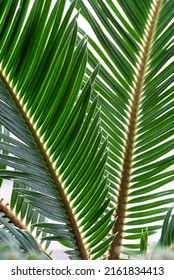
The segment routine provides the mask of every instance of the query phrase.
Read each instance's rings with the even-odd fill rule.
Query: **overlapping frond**
[[[48,241],[43,244],[42,238],[48,236],[50,235],[45,233],[39,228],[36,228],[32,225],[34,224],[42,222],[48,222],[48,219],[43,215],[39,213],[39,211],[30,205],[30,204],[24,196],[23,197],[19,191],[18,193],[18,189],[24,189],[31,190],[32,188],[20,183],[14,182],[11,196],[10,205],[10,210],[14,212],[18,218],[18,215],[21,221],[33,235],[41,243],[45,250],[48,249],[49,245],[50,245],[50,241]],[[8,164],[8,163],[9,162],[5,163]]]
[[[173,148],[174,122],[174,104],[172,83],[173,79],[173,63],[171,59],[173,52],[172,38],[173,28],[172,22],[173,10],[173,1],[163,0],[132,1],[88,0],[88,6],[85,0],[79,0],[77,7],[93,29],[94,35],[89,34],[89,65],[88,74],[99,60],[101,64],[101,69],[96,81],[93,97],[99,94],[99,105],[101,109],[101,124],[104,135],[108,135],[109,154],[106,168],[110,182],[110,193],[112,197],[112,202],[116,209],[115,215],[116,221],[113,232],[117,234],[111,246],[109,254],[110,259],[120,258],[120,246],[134,250],[128,254],[138,253],[140,248],[139,240],[142,232],[148,226],[149,235],[154,233],[161,225],[160,221],[164,218],[164,214],[167,210],[170,203],[174,202],[174,191],[166,185],[174,180],[174,171],[172,165],[174,163]],[[79,36],[84,35],[83,26],[79,31]]]
[[[37,222],[45,222],[46,218],[34,209],[32,207],[25,199],[25,198],[20,196],[19,192],[16,191],[16,189],[21,188],[26,188],[30,189],[26,185],[17,183],[18,182],[14,182],[13,186],[13,190],[11,195],[10,208],[10,209],[14,211],[17,216],[20,214],[20,219],[23,223],[29,230],[29,231],[33,233],[34,227],[31,225],[36,223]],[[1,154],[0,155],[0,169],[5,169],[8,164],[10,157],[6,151],[2,150],[0,150]],[[37,238],[45,237],[47,234],[44,233],[38,228],[35,233],[34,236]],[[3,134],[8,136],[10,135],[6,128],[1,126],[0,129],[0,136]],[[45,248],[49,247],[50,242],[47,241],[45,244]],[[2,142],[6,141],[7,144],[7,138],[6,140],[4,136],[3,138],[0,142]],[[0,178],[0,188],[4,179]],[[22,163],[20,159],[17,162]]]
[[[21,215],[30,220],[30,206],[43,216],[49,218],[53,222],[45,223],[40,220],[36,227],[41,227],[44,233],[48,233],[52,235],[43,239],[56,240],[70,248],[67,252],[71,259],[84,259],[100,257],[106,251],[113,236],[108,234],[113,226],[111,219],[112,211],[109,206],[110,200],[108,195],[107,178],[104,174],[107,157],[107,141],[103,139],[100,129],[99,116],[97,109],[97,98],[89,105],[90,96],[98,70],[98,65],[83,87],[82,86],[87,60],[86,36],[76,46],[77,28],[76,16],[72,17],[75,1],[69,8],[65,16],[62,17],[66,0],[56,2],[49,17],[51,1],[34,1],[31,12],[27,12],[30,1],[15,1],[10,4],[0,2],[3,9],[3,15],[1,20],[0,53],[1,72],[0,93],[0,123],[12,133],[12,137],[2,133],[1,138],[5,140],[0,142],[0,149],[9,153],[0,160],[13,169],[0,171],[1,178],[8,178],[28,187],[15,189],[30,205],[28,210],[23,214],[23,207],[19,205]]]
[[[3,217],[3,213],[0,213],[0,259],[28,259],[26,258],[40,259],[44,260],[45,259],[49,260],[51,258],[41,250],[33,237],[27,231],[19,229],[18,227],[15,227],[11,224],[9,222],[7,218]]]

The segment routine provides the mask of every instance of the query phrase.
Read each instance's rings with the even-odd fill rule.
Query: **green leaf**
[[[171,246],[173,244],[174,240],[174,236],[173,232],[174,226],[174,215],[170,215],[172,214],[173,207],[171,207],[167,212],[167,213],[164,219],[162,227],[161,236],[158,245],[161,246]]]

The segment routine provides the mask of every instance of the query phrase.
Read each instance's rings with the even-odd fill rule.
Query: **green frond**
[[[169,247],[173,246],[174,242],[174,214],[172,214],[173,207],[170,207],[168,211],[163,222],[162,231],[161,230],[161,235],[160,239],[158,243],[158,246],[165,247]]]
[[[77,15],[73,16],[74,1],[64,16],[65,1],[57,1],[50,15],[49,14],[51,1],[35,1],[27,18],[29,1],[21,1],[18,8],[15,1],[11,6],[5,5],[1,24],[0,49],[0,63],[1,67],[0,78],[0,123],[10,131],[11,136],[1,133],[0,149],[9,153],[5,156],[1,156],[0,161],[11,168],[7,170],[1,168],[0,173],[1,178],[12,179],[15,183],[12,198],[11,205],[22,218],[26,219],[26,223],[38,227],[38,234],[40,230],[39,225],[44,223],[46,230],[43,231],[42,240],[55,240],[68,247],[67,251],[71,259],[86,259],[98,257],[104,254],[108,247],[112,237],[109,233],[112,226],[110,204],[107,181],[105,177],[105,169],[107,158],[107,142],[103,138],[100,128],[100,116],[97,109],[97,98],[91,103],[89,101],[99,67],[97,66],[84,85],[83,81],[87,62],[87,41],[85,36],[77,43]],[[56,230],[52,229],[52,223],[43,221],[42,216],[50,219],[55,224]],[[103,225],[107,220],[107,224],[103,231]],[[97,234],[92,228],[97,228]],[[102,243],[106,244],[103,250]],[[27,202],[29,207],[25,210]],[[87,233],[88,238],[83,237]]]
[[[18,191],[18,189],[25,189],[30,190],[32,189],[27,186],[16,182],[14,182],[11,196],[10,207],[11,211],[15,212],[16,216],[20,218],[21,221],[28,229],[34,236],[42,245],[45,249],[45,250],[49,247],[50,243],[48,241],[44,244],[42,244],[44,242],[40,241],[42,237],[45,237],[49,234],[46,234],[39,229],[41,228],[36,228],[36,231],[34,231],[35,227],[33,227],[33,224],[43,222],[48,222],[44,215],[42,215],[35,209],[29,203]]]
[[[4,216],[3,218],[3,213],[0,213],[0,259],[40,259],[44,260],[45,259],[49,260],[51,258],[48,256],[42,251],[41,250],[35,240],[29,232],[27,232],[16,227],[9,223],[8,218],[7,220]]]
[[[167,213],[164,218],[162,227],[161,234],[159,241],[157,242],[155,247],[151,255],[151,259],[163,259],[167,260],[174,259],[173,249],[174,239],[174,216],[172,212],[173,211],[173,207],[170,207],[167,212]]]
[[[172,60],[173,50],[172,39],[173,29],[172,20],[173,14],[172,1],[168,0],[129,1],[89,0],[87,5],[85,0],[78,0],[77,8],[93,29],[93,33],[88,34],[88,40],[89,66],[86,75],[86,79],[99,61],[101,68],[96,80],[92,97],[92,101],[99,94],[98,106],[101,112],[101,125],[104,136],[108,136],[109,151],[106,169],[110,183],[111,202],[115,209],[115,216],[116,222],[112,232],[117,234],[111,245],[109,253],[109,259],[120,258],[120,247],[126,247],[132,250],[132,254],[137,253],[141,246],[135,239],[140,239],[143,228],[149,227],[157,222],[159,227],[170,204],[174,202],[173,190],[166,185],[174,180],[174,172],[173,168],[174,160],[173,151],[174,119],[173,83],[173,64]],[[81,25],[79,29],[79,38],[83,37],[85,31]],[[137,243],[132,247],[132,239]],[[134,235],[138,231],[139,235]],[[130,239],[130,244],[126,241]]]
[[[173,27],[172,23],[173,13],[173,4],[171,0],[123,1],[99,0],[73,1],[65,14],[66,0],[57,0],[51,11],[51,1],[34,1],[32,7],[29,1],[1,1],[0,39],[0,177],[14,180],[14,188],[10,205],[32,230],[36,227],[36,235],[47,241],[56,240],[68,248],[67,252],[71,259],[120,259],[122,253],[134,256],[147,250],[147,238],[161,228],[163,219],[168,229],[164,236],[164,226],[162,232],[162,239],[166,245],[171,243],[172,217],[169,223],[169,214],[165,214],[174,200],[173,189],[167,186],[174,180],[173,131],[174,107],[172,83],[173,79],[173,47],[172,43]],[[76,7],[93,29],[93,33],[88,34],[88,44],[85,30],[77,25],[78,14],[74,13]],[[5,133],[4,128],[11,134]]]

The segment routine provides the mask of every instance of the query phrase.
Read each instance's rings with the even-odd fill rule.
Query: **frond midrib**
[[[28,229],[18,218],[8,207],[9,204],[8,203],[4,204],[3,201],[3,199],[0,199],[0,213],[3,213],[4,217],[8,219],[10,222],[11,223],[16,227],[22,230],[29,232],[31,235],[31,233]],[[35,240],[37,244],[41,251],[46,253],[44,249],[45,248],[42,248],[41,244],[38,242],[36,238],[35,239]]]
[[[0,202],[0,212],[4,213],[5,217],[7,217],[10,221],[11,222],[17,227],[23,230],[27,230],[27,229],[23,223],[11,212],[7,206],[8,206],[8,204],[4,204],[3,201],[3,199],[1,199]]]
[[[64,206],[65,211],[67,214],[75,239],[76,243],[81,259],[86,260],[90,259],[89,258],[86,249],[76,221],[69,202],[67,198],[63,188],[56,173],[55,169],[54,169],[50,159],[39,137],[30,120],[27,116],[26,112],[25,112],[23,107],[20,103],[17,97],[17,96],[11,87],[1,71],[0,72],[0,78],[10,93],[25,122],[27,125],[36,143],[45,163],[50,173],[51,177],[52,178],[57,189],[60,197]]]
[[[108,259],[120,259],[120,247],[122,243],[123,235],[123,230],[126,211],[127,201],[129,188],[129,184],[131,175],[132,157],[133,157],[134,147],[136,131],[140,101],[142,89],[144,81],[144,77],[146,73],[150,50],[152,45],[153,37],[154,32],[159,13],[162,0],[157,0],[155,6],[152,11],[153,13],[150,22],[147,27],[147,34],[144,41],[144,46],[142,46],[141,57],[136,77],[136,82],[134,88],[133,97],[127,131],[125,146],[125,151],[123,161],[122,170],[120,178],[120,182],[119,191],[117,199],[117,204],[115,213],[115,217],[116,221],[113,230],[113,234],[117,234],[114,239],[110,246]]]

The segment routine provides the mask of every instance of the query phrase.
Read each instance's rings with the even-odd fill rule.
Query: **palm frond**
[[[32,226],[34,225],[32,224],[44,222],[48,222],[48,218],[47,220],[44,215],[42,215],[35,209],[30,204],[18,191],[18,189],[24,189],[31,190],[31,188],[23,184],[20,184],[16,182],[14,182],[11,196],[10,207],[11,211],[15,213],[18,218],[18,215],[21,221],[33,235],[33,236],[40,241],[43,247],[44,245],[45,250],[49,248],[50,243],[48,240],[46,243],[42,244],[41,238],[48,236],[50,235],[43,232],[42,232],[40,228],[36,228]],[[33,230],[36,229],[35,231]]]
[[[11,224],[8,221],[4,216],[3,218],[3,213],[0,213],[0,259],[33,259],[51,259],[43,252],[42,252],[35,240],[27,231],[19,229],[20,228],[15,227]]]
[[[86,67],[87,55],[86,36],[76,46],[77,28],[76,16],[72,17],[75,1],[69,8],[65,16],[63,16],[65,1],[57,1],[50,15],[49,14],[51,1],[35,1],[27,18],[28,8],[30,1],[21,1],[19,8],[14,1],[9,8],[8,4],[3,5],[3,17],[1,22],[0,55],[1,70],[0,75],[0,123],[10,131],[13,137],[1,134],[1,138],[8,142],[0,142],[0,150],[10,153],[1,161],[15,170],[0,170],[0,177],[14,180],[18,184],[26,185],[27,188],[17,188],[19,193],[37,212],[53,221],[58,232],[52,231],[52,223],[45,224],[53,236],[44,238],[58,241],[69,247],[68,253],[72,259],[86,259],[99,257],[106,251],[111,239],[109,232],[113,224],[111,217],[113,210],[110,211],[107,180],[104,175],[107,156],[106,146],[108,141],[103,141],[99,121],[99,113],[96,109],[97,99],[89,105],[90,96],[98,70],[98,65],[86,83],[82,88],[83,79]],[[105,245],[104,251],[102,245],[103,241]],[[19,207],[22,215],[22,207]]]
[[[172,216],[172,212],[173,208],[172,206],[168,211],[163,222],[162,231],[161,230],[161,235],[160,239],[158,243],[159,246],[169,247],[173,246],[174,242],[174,213]]]
[[[173,16],[173,1],[164,0],[131,1],[91,0],[87,1],[79,0],[77,7],[84,18],[88,21],[94,32],[93,36],[88,33],[89,51],[89,59],[88,76],[99,60],[101,64],[101,69],[97,77],[92,97],[100,95],[98,105],[101,109],[101,125],[104,136],[108,134],[108,141],[109,151],[106,170],[110,184],[110,193],[115,210],[114,216],[116,220],[113,230],[117,234],[110,248],[109,259],[115,259],[120,257],[120,246],[128,249],[133,248],[132,254],[139,252],[140,248],[139,240],[142,230],[148,229],[149,234],[154,233],[155,223],[158,222],[157,228],[161,226],[161,221],[170,204],[174,202],[174,191],[166,185],[174,180],[174,172],[173,168],[174,158],[173,154],[174,112],[173,90],[172,86],[173,78],[173,63],[171,59],[173,52],[172,40],[173,26],[171,21]],[[83,27],[79,31],[79,37],[84,34]]]
[[[20,195],[17,191],[16,193],[16,188],[26,188],[30,189],[26,185],[17,183],[18,182],[14,182],[13,186],[13,190],[11,195],[11,199],[10,206],[11,210],[15,212],[15,213],[18,218],[18,214],[20,214],[20,219],[29,230],[31,232],[33,232],[34,228],[33,226],[32,228],[32,224],[37,222],[42,222],[46,221],[45,217],[39,213],[31,207],[28,202],[26,202],[24,198],[20,196]],[[8,167],[8,161],[9,163],[11,157],[8,154],[8,152],[1,150],[0,158],[0,162],[4,163],[0,165],[0,169],[2,169],[6,168],[6,164]],[[4,134],[10,136],[9,132],[5,128],[1,126],[0,135]],[[46,235],[39,230],[41,229],[36,229],[35,237],[38,238],[40,234],[45,237]],[[49,247],[50,242],[47,241],[45,244],[45,248]],[[19,162],[18,163],[22,164],[21,159],[15,159]],[[0,186],[2,185],[3,179],[0,178]],[[1,142],[6,141],[8,141],[3,139],[2,138]],[[26,163],[25,161],[23,164],[25,165]],[[12,165],[15,166],[15,164]]]
[[[151,259],[165,259],[167,260],[174,259],[173,245],[174,243],[174,214],[172,214],[173,208],[174,207],[170,207],[168,210],[166,215],[165,216],[162,227],[161,234],[160,238],[155,247],[152,253]]]

